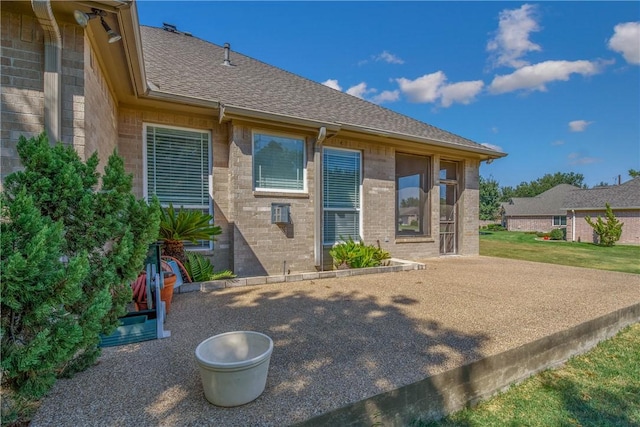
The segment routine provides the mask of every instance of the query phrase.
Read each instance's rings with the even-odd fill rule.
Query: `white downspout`
[[[45,127],[50,143],[61,141],[61,82],[62,68],[61,64],[62,42],[60,30],[52,11],[50,0],[32,0],[32,8],[40,25],[43,29],[44,33],[44,121]]]
[[[576,222],[575,210],[573,209],[571,210],[572,214],[572,242],[575,242],[576,240],[575,238]]]
[[[321,271],[323,270],[323,230],[322,223],[323,219],[322,210],[323,205],[322,200],[322,189],[323,185],[322,180],[322,145],[326,137],[326,127],[322,126],[320,129],[314,145],[314,231],[314,261],[317,268]]]

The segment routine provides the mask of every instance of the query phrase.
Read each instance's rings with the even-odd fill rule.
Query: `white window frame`
[[[171,129],[206,134],[208,139],[208,159],[207,170],[208,204],[196,205],[184,205],[184,208],[196,210],[208,210],[209,214],[213,216],[213,170],[213,152],[211,131],[207,130],[174,126],[154,123],[143,123],[143,145],[142,149],[143,163],[143,198],[148,201],[150,197],[149,192],[148,172],[149,160],[147,155],[148,147],[147,133],[149,127],[154,128]],[[200,246],[196,246],[188,243],[186,249],[191,250],[213,250],[213,241],[209,242]],[[161,203],[161,207],[168,207],[169,203]],[[174,204],[174,208],[178,209],[183,206]],[[175,166],[180,167],[180,165]]]
[[[345,208],[325,208],[324,203],[324,182],[325,178],[324,173],[324,151],[329,150],[355,152],[359,154],[359,170],[360,174],[359,179],[359,206],[355,210],[358,214],[358,233],[360,238],[364,239],[363,232],[363,211],[362,206],[364,205],[363,182],[363,153],[361,150],[349,149],[327,146],[329,147],[323,147],[322,155],[323,159],[322,172],[322,183],[320,183],[323,189],[322,216],[323,220],[322,237],[323,246],[332,246],[344,242],[341,240],[337,240],[334,242],[326,242],[324,218],[324,212],[325,210],[337,212],[343,211],[344,212],[353,212],[355,209]]]
[[[302,194],[306,194],[308,192],[307,183],[307,145],[305,136],[286,133],[276,132],[260,129],[252,130],[251,140],[252,154],[251,158],[252,166],[252,186],[254,191],[259,192],[270,192]],[[295,140],[300,140],[302,143],[303,152],[302,161],[302,170],[303,174],[302,178],[303,182],[303,188],[299,190],[297,189],[284,189],[278,188],[258,187],[254,186],[256,182],[255,177],[256,172],[255,167],[255,134],[271,136],[278,138],[287,138]]]
[[[552,218],[552,226],[556,226],[560,227],[568,225],[567,224],[567,216],[565,215],[554,215]],[[563,221],[566,223],[562,224],[562,218],[566,219]],[[556,223],[556,219],[558,219],[558,223]]]

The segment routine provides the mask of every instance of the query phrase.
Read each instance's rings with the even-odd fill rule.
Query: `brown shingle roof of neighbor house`
[[[594,188],[590,189],[571,192],[566,199],[563,208],[570,210],[604,210],[606,203],[609,203],[612,209],[621,208],[625,208],[640,209],[640,177],[635,178],[620,185]]]
[[[567,184],[560,184],[534,197],[517,198],[513,198],[511,203],[507,202],[501,204],[506,216],[538,216],[561,215],[566,215],[565,201],[569,194],[576,192],[584,191],[575,186]]]
[[[207,41],[181,33],[171,32],[158,28],[140,26],[146,76],[150,87],[157,91],[188,97],[215,101],[225,105],[336,125],[346,128],[377,130],[382,135],[389,133],[402,139],[417,139],[421,142],[432,142],[438,145],[452,146],[464,150],[486,154],[492,159],[507,155],[472,141],[366,101],[304,78],[236,52],[230,52],[230,65],[224,65],[225,48]]]

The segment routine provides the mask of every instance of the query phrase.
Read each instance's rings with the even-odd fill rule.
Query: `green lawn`
[[[480,255],[518,259],[531,261],[624,272],[640,274],[640,246],[624,245],[616,245],[612,247],[604,247],[589,243],[584,243],[560,241],[550,241],[536,240],[536,235],[520,232],[495,231],[497,232],[483,232],[480,236]]]
[[[591,351],[569,360],[562,369],[545,371],[510,389],[506,392],[480,404],[474,408],[460,411],[439,422],[414,421],[416,427],[455,426],[476,427],[495,426],[626,426],[640,426],[640,324],[635,324],[619,333],[616,337],[601,343]]]

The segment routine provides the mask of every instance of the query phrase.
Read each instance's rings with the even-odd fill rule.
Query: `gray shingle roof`
[[[232,66],[223,66],[224,48],[204,40],[179,33],[173,33],[157,28],[140,26],[142,49],[147,80],[162,92],[215,101],[232,106],[291,116],[302,119],[388,131],[450,144],[459,148],[494,153],[500,157],[504,155],[472,141],[366,101],[304,78],[233,51],[231,55]]]
[[[565,201],[569,194],[581,191],[578,187],[566,184],[560,184],[534,197],[518,198],[513,198],[512,203],[506,202],[502,204],[506,216],[543,216],[566,215]]]
[[[615,186],[601,187],[592,189],[576,191],[569,194],[564,204],[565,209],[604,209],[606,203],[609,203],[612,208],[631,208],[640,209],[640,176],[620,185]]]

